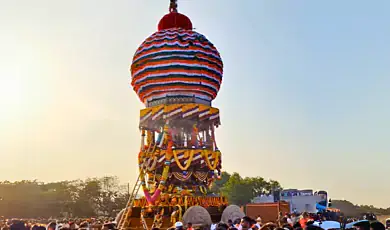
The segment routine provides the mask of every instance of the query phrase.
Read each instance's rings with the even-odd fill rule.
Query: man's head
[[[88,229],[89,229],[89,224],[86,220],[85,222],[82,222],[79,227],[79,229],[83,230]]]
[[[193,224],[190,222],[187,223],[187,228],[192,228]]]
[[[25,223],[21,221],[16,221],[10,225],[10,230],[24,230],[28,228],[25,227]]]
[[[309,225],[304,229],[307,230],[324,230],[324,229],[318,226],[313,225]]]
[[[70,223],[69,221],[69,225],[71,229],[75,229],[76,228],[76,224],[75,223],[71,221]]]
[[[354,227],[358,230],[370,230],[370,222],[367,220],[362,220],[364,221],[360,221],[354,224],[353,227]]]
[[[107,223],[102,226],[102,230],[111,230],[115,229],[115,225],[112,223]]]
[[[385,230],[385,226],[380,222],[378,221],[373,221],[375,222],[371,222],[370,225],[370,230]]]
[[[237,219],[235,219],[233,223],[235,225],[240,225],[241,223],[241,219],[239,218]]]
[[[47,226],[47,230],[56,230],[57,224],[54,222],[50,222]]]
[[[249,217],[247,216],[246,216],[242,218],[241,223],[242,228],[246,229],[251,228],[252,225],[256,223],[256,222]]]
[[[223,223],[219,223],[216,228],[216,230],[228,230],[229,228],[229,226],[227,224]]]
[[[183,223],[181,222],[176,222],[175,225],[175,229],[180,230],[181,230],[185,227],[183,227]]]

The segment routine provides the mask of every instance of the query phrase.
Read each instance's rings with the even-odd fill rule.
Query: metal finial
[[[170,0],[170,4],[169,9],[170,12],[177,12],[177,0]]]

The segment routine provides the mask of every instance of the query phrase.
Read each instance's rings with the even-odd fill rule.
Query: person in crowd
[[[370,223],[370,230],[383,230],[387,229],[385,227],[381,222],[377,221],[374,221]]]
[[[9,228],[11,230],[27,230],[26,226],[25,228],[25,223],[21,221],[13,221],[15,222],[11,224]]]
[[[294,227],[292,228],[297,230],[298,229],[302,229],[301,225],[300,224],[298,220],[293,226]]]
[[[193,226],[194,225],[190,222],[187,223],[187,228],[185,229],[190,230],[194,230]]]
[[[307,212],[303,212],[302,215],[301,219],[299,221],[301,227],[305,229],[306,227],[306,225],[309,219],[309,214]]]
[[[56,230],[57,225],[56,222],[50,222],[47,226],[47,230]]]
[[[234,223],[235,228],[239,230],[241,229],[241,219],[239,218],[235,220],[234,219],[233,225]]]
[[[252,225],[254,224],[251,218],[247,216],[246,216],[242,218],[241,223],[241,228],[244,230],[251,229]]]
[[[229,226],[227,224],[223,223],[219,223],[216,228],[216,230],[228,230],[229,228]]]
[[[315,221],[311,219],[310,219],[306,222],[306,226],[313,225]]]
[[[90,225],[88,221],[85,221],[81,223],[79,227],[80,230],[89,230]]]
[[[283,226],[287,224],[288,224],[288,218],[285,216],[283,217],[279,220],[279,226]]]
[[[308,230],[324,230],[324,229],[318,226],[312,225],[313,224],[309,224],[303,229]]]
[[[103,223],[102,230],[114,230],[115,229],[115,225],[112,223],[105,223],[104,225]]]
[[[293,212],[291,215],[292,225],[293,227],[299,220],[299,219],[296,213]]]
[[[69,223],[70,229],[75,230],[73,229],[78,229],[78,227],[75,222],[71,221]]]
[[[210,230],[216,230],[218,223],[214,222],[213,222],[210,227]]]
[[[272,222],[267,222],[269,223],[264,224],[261,228],[260,230],[273,230],[277,228],[277,225],[276,224]]]
[[[353,227],[357,229],[358,230],[370,230],[370,223],[367,219],[367,221],[360,221],[354,224]]]
[[[291,226],[293,226],[293,222],[291,216],[291,214],[287,213],[286,216],[286,222]]]
[[[260,216],[257,216],[256,221],[256,226],[260,229],[262,225],[262,220]]]
[[[178,230],[183,230],[184,228],[183,223],[181,222],[176,222],[175,225],[175,229]]]
[[[234,225],[232,220],[230,219],[229,218],[228,223],[229,228],[233,227]]]

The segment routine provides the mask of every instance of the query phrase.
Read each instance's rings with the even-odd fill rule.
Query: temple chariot
[[[134,229],[169,228],[179,221],[186,222],[200,222],[209,223],[221,220],[221,216],[228,203],[226,198],[210,192],[210,187],[214,181],[221,177],[221,153],[217,145],[215,134],[215,130],[220,124],[220,114],[217,108],[212,107],[212,102],[216,97],[221,85],[223,76],[223,64],[220,54],[213,44],[203,35],[194,31],[191,20],[185,15],[178,13],[176,0],[170,0],[169,12],[158,22],[158,31],[149,36],[139,47],[134,55],[130,70],[131,74],[130,85],[146,107],[140,111],[140,150],[138,154],[139,175],[126,207],[118,219],[118,229]],[[144,192],[142,197],[137,196],[140,189]]]

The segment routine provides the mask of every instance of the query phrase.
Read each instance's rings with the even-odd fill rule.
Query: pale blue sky
[[[343,198],[359,203],[390,206],[390,186],[388,176],[390,176],[390,109],[389,105],[390,93],[390,2],[385,0],[369,1],[347,0],[343,1],[285,0],[179,0],[179,11],[189,16],[198,32],[205,34],[218,48],[224,60],[225,74],[221,91],[213,105],[221,109],[222,126],[217,131],[217,141],[223,153],[224,167],[229,172],[236,171],[245,176],[261,176],[278,180],[286,187],[324,189],[334,198]],[[0,154],[3,161],[0,168],[0,180],[38,179],[45,181],[84,178],[91,176],[118,175],[123,182],[136,179],[136,157],[139,149],[140,137],[137,126],[142,105],[127,84],[129,75],[128,66],[137,47],[146,37],[155,32],[158,21],[168,10],[168,0],[64,0],[0,0],[0,104]]]

